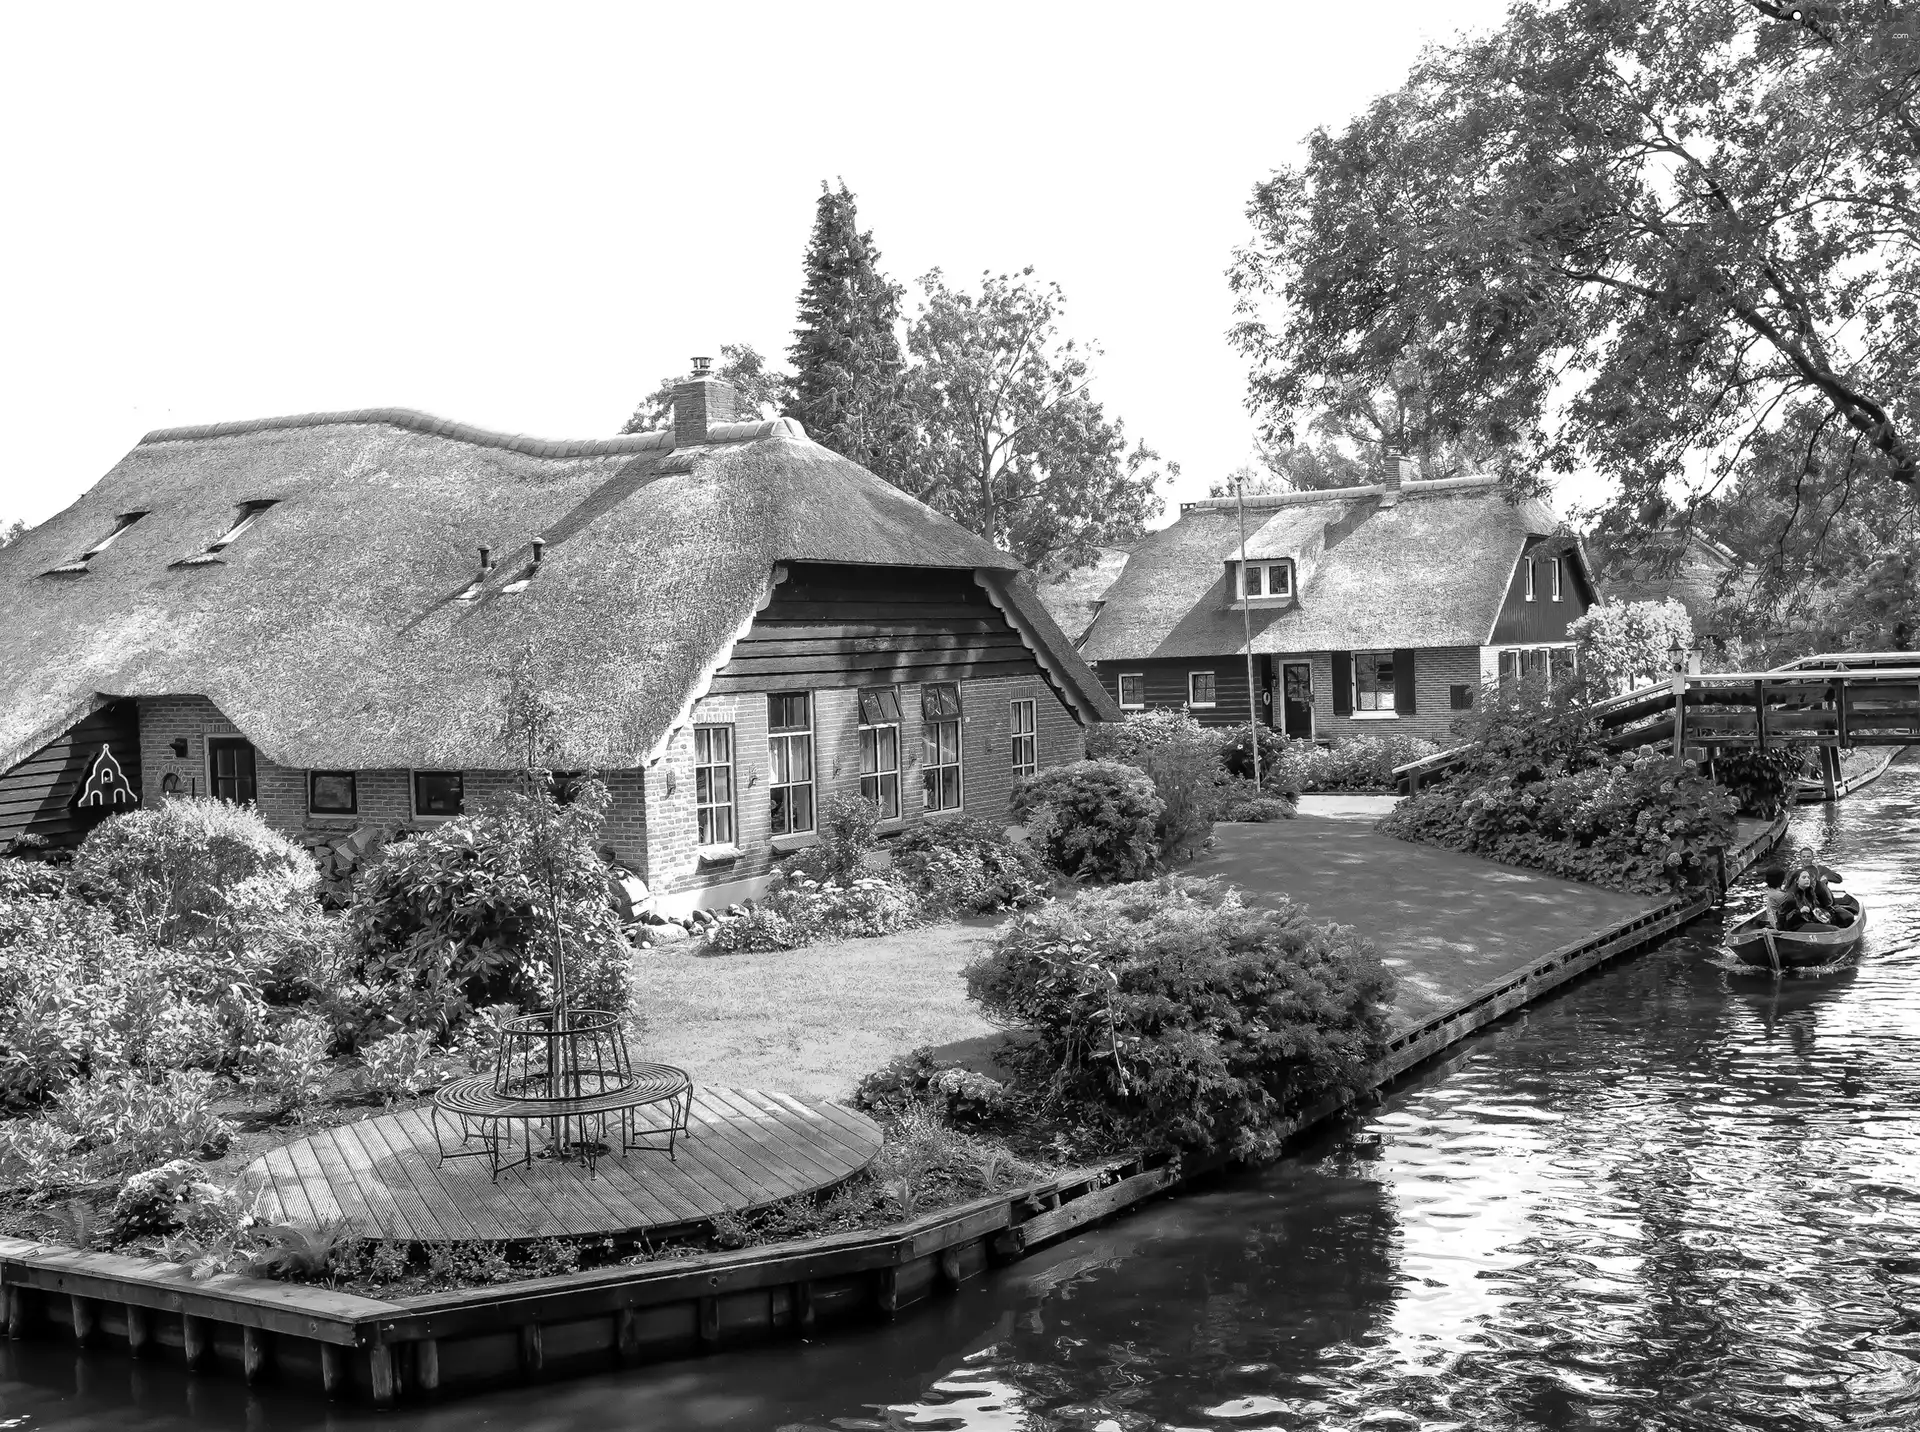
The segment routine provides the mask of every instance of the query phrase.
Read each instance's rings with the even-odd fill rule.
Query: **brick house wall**
[[[412,804],[412,772],[403,769],[356,770],[354,814],[315,814],[308,811],[308,770],[277,765],[255,747],[257,806],[270,825],[296,840],[339,837],[361,827],[418,828],[433,822],[415,817]],[[179,776],[187,794],[209,794],[208,738],[245,735],[206,697],[194,695],[138,699],[143,805],[154,805],[162,798],[162,782],[169,771]],[[604,831],[623,863],[640,870],[645,859],[645,818],[640,771],[621,771],[602,774],[613,798]],[[462,800],[468,808],[511,785],[514,774],[504,771],[464,771]],[[173,741],[185,740],[185,755],[174,754]]]
[[[708,696],[694,706],[692,725],[730,725],[734,728],[736,853],[704,859],[698,847],[694,802],[694,738],[691,726],[676,733],[662,759],[647,770],[647,878],[651,892],[669,909],[721,905],[757,892],[782,855],[812,842],[810,837],[783,837],[777,845],[770,831],[767,697],[763,692]],[[1026,698],[1035,701],[1037,763],[1043,767],[1082,759],[1085,747],[1084,729],[1041,677],[1014,676],[961,682],[963,814],[1004,825],[1013,784],[1011,756],[1011,701]],[[860,779],[858,687],[813,691],[815,810],[835,795],[858,795]],[[899,829],[947,814],[926,812],[921,769],[922,741],[921,684],[901,684],[901,819],[882,828]]]

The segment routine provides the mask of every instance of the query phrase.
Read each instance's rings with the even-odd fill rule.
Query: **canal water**
[[[1517,1016],[1276,1167],[1150,1207],[878,1327],[392,1415],[351,1412],[44,1344],[0,1344],[0,1429],[387,1428],[432,1432],[478,1429],[888,1429],[1265,1432],[1269,1429],[1667,1429],[1916,1428],[1920,1420],[1920,764],[1910,759],[1836,808],[1806,807],[1789,838],[1816,847],[1872,910],[1865,953],[1840,975],[1783,982],[1731,973],[1712,957],[1718,927],[1697,928]]]

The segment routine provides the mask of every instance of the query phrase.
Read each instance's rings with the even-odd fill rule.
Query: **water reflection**
[[[1802,813],[1793,839],[1816,845],[1874,912],[1856,969],[1824,981],[1755,979],[1714,963],[1717,929],[1694,930],[1509,1022],[1362,1119],[1328,1133],[1287,1163],[1139,1213],[879,1329],[503,1395],[390,1418],[342,1414],[242,1390],[35,1343],[0,1345],[0,1424],[34,1428],[389,1427],[425,1432],[478,1428],[1033,1429],[1650,1429],[1908,1428],[1920,1424],[1920,997],[1920,891],[1920,769],[1901,768],[1834,810]]]

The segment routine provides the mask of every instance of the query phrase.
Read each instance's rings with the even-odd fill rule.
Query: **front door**
[[[210,738],[207,742],[211,793],[217,798],[239,804],[253,804],[257,800],[255,751],[250,742],[239,738]]]
[[[1306,661],[1282,663],[1282,729],[1287,738],[1304,740],[1313,738],[1313,696],[1311,663]]]

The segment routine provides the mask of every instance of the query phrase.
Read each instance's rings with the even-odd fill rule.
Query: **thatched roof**
[[[1732,573],[1728,598],[1735,602],[1752,579],[1739,573],[1741,562],[1731,550],[1698,532],[1682,535],[1673,529],[1662,529],[1643,538],[1630,554],[1620,554],[1606,561],[1598,584],[1605,598],[1623,602],[1678,600],[1686,608],[1697,629],[1703,632],[1713,624],[1723,602],[1721,586]]]
[[[0,771],[8,768],[106,697],[197,693],[209,697],[274,761],[297,768],[497,767],[507,763],[497,739],[509,669],[523,649],[534,653],[536,678],[558,709],[565,765],[628,768],[656,753],[765,600],[776,564],[804,561],[1018,572],[1017,562],[887,483],[812,442],[791,419],[714,426],[706,443],[677,449],[666,432],[562,444],[490,433],[403,410],[374,410],[152,432],[79,501],[0,551],[0,667],[12,678],[0,696]],[[1104,714],[1110,702],[1051,621],[1029,634],[1078,707]],[[208,556],[244,502],[275,501],[230,547]],[[135,511],[147,513],[73,575],[53,575]],[[491,547],[496,566],[479,581],[479,547]],[[536,571],[533,539],[546,542]]]
[[[1076,642],[1091,624],[1106,593],[1122,572],[1130,555],[1130,547],[1111,546],[1098,549],[1098,555],[1093,564],[1038,583],[1038,596],[1064,633]]]
[[[1402,647],[1475,646],[1489,641],[1516,565],[1530,538],[1559,533],[1560,524],[1542,503],[1508,503],[1492,477],[1404,483],[1394,504],[1383,504],[1384,487],[1368,486],[1247,498],[1247,554],[1253,559],[1291,557],[1296,561],[1298,599],[1288,607],[1253,608],[1252,650],[1263,653]],[[1229,497],[1186,504],[1178,521],[1140,542],[1080,646],[1089,662],[1241,653],[1246,647],[1240,608],[1229,604],[1226,563],[1239,555],[1240,527],[1235,501]],[[1576,545],[1571,547],[1579,579],[1591,587]]]

